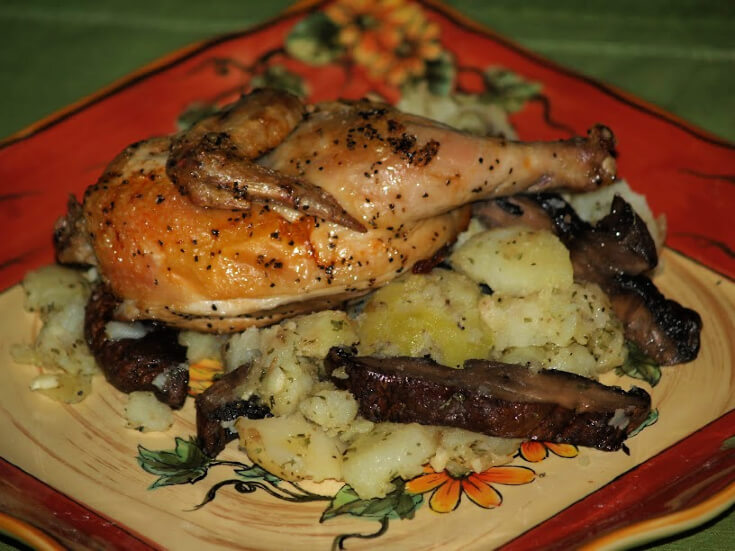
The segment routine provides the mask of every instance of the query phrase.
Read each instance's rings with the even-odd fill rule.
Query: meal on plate
[[[360,100],[305,104],[287,92],[263,88],[172,136],[156,137],[129,146],[114,159],[80,203],[73,197],[54,234],[58,263],[26,276],[27,308],[40,312],[45,323],[33,345],[15,350],[17,360],[45,366],[31,386],[65,402],[77,402],[90,392],[92,376],[100,370],[114,387],[131,395],[126,414],[129,426],[141,430],[165,430],[171,423],[171,412],[195,394],[198,438],[204,452],[214,457],[235,437],[252,460],[283,479],[343,480],[364,498],[386,495],[396,477],[411,478],[426,464],[458,474],[508,462],[523,439],[575,444],[614,452],[648,417],[652,401],[645,389],[604,386],[597,377],[639,356],[658,366],[692,361],[698,353],[701,321],[696,313],[661,295],[650,278],[663,242],[663,223],[654,219],[643,198],[616,179],[613,132],[595,125],[585,137],[545,143],[474,135],[382,103]]]

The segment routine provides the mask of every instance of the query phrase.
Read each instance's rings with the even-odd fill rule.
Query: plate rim
[[[728,487],[700,504],[665,515],[630,525],[592,541],[581,549],[592,551],[602,551],[635,545],[639,545],[695,528],[711,520],[735,504],[735,480]]]
[[[6,534],[21,543],[40,551],[64,551],[64,549],[58,542],[43,531],[31,524],[11,514],[0,511],[0,534]]]

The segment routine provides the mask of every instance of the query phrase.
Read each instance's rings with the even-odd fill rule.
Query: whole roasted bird
[[[613,134],[603,126],[592,127],[588,137],[548,143],[524,143],[469,135],[427,119],[403,113],[390,106],[362,100],[323,103],[308,107],[286,92],[260,89],[178,135],[150,139],[130,146],[114,159],[98,182],[87,189],[81,206],[72,199],[68,214],[57,223],[56,238],[59,261],[97,265],[101,278],[121,302],[115,314],[120,319],[155,319],[181,328],[225,332],[269,324],[291,315],[334,306],[390,281],[423,260],[432,258],[467,226],[471,202],[494,197],[560,189],[587,191],[614,181]]]

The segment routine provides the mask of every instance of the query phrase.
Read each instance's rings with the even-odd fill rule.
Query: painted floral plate
[[[0,391],[0,510],[41,529],[65,546],[114,549],[335,548],[547,549],[576,547],[609,548],[639,543],[702,523],[735,502],[735,282],[734,237],[728,211],[735,202],[733,146],[633,98],[547,62],[437,4],[408,1],[338,2],[302,4],[255,29],[217,38],[171,56],[7,140],[0,148],[0,218],[6,239],[0,247],[0,309],[0,365],[4,381]],[[619,172],[638,190],[646,194],[654,210],[668,215],[669,240],[655,281],[664,293],[699,311],[704,321],[701,355],[691,364],[666,368],[655,387],[626,375],[608,374],[606,382],[650,389],[656,413],[628,443],[629,455],[541,443],[523,443],[512,463],[459,479],[431,471],[398,485],[385,499],[361,500],[350,487],[336,483],[290,484],[254,464],[233,445],[214,461],[203,455],[191,438],[195,431],[191,403],[178,413],[173,428],[165,434],[140,434],[123,428],[124,396],[97,379],[94,393],[80,404],[63,406],[26,389],[37,370],[10,360],[10,344],[30,340],[40,322],[22,310],[23,294],[16,284],[27,270],[52,261],[51,235],[54,219],[64,211],[68,193],[79,194],[97,178],[108,161],[127,144],[157,134],[170,133],[251,88],[266,85],[286,88],[311,100],[376,96],[395,103],[418,97],[431,108],[449,110],[463,123],[489,112],[496,130],[525,139],[565,138],[601,121],[613,127],[619,142]]]

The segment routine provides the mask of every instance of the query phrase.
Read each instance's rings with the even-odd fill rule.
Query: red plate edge
[[[731,493],[725,505],[735,503],[735,448],[723,445],[724,441],[732,437],[735,424],[735,411],[731,411],[691,435],[623,474],[600,489],[575,503],[503,546],[503,551],[519,551],[535,549],[556,550],[576,548],[588,543],[594,549],[596,541],[610,541],[616,532],[628,531],[636,525],[681,511],[690,510],[718,495]],[[681,488],[691,488],[695,490],[688,494]]]
[[[652,507],[645,518],[635,517],[638,521],[664,516],[671,512],[662,508],[677,494],[673,480],[701,483],[702,489],[684,503],[679,503],[678,508],[689,509],[730,488],[735,480],[735,451],[722,449],[722,442],[732,435],[732,428],[735,424],[735,412],[730,412],[644,463],[622,475],[614,481],[507,544],[503,549],[512,550],[544,547],[551,549],[588,542],[629,526],[630,517],[611,516],[609,510],[600,508],[602,504],[616,502],[626,511],[634,511],[643,516],[639,508],[645,506]],[[70,523],[69,532],[62,530],[56,536],[62,539],[80,531],[88,537],[100,535],[108,546],[112,542],[126,542],[125,549],[158,549],[152,543],[48,486],[34,477],[0,458],[0,481],[28,488],[22,495],[26,502],[48,507],[47,512],[54,513],[73,511],[83,513],[85,522],[64,516]],[[606,94],[647,114],[665,121],[710,144],[732,149],[732,144],[655,106],[614,87],[584,76],[546,59],[503,37],[435,0],[422,0],[423,4],[459,25],[501,44],[546,67],[592,85]],[[326,2],[309,0],[296,4],[281,14],[245,31],[233,33],[194,44],[157,60],[85,98],[14,134],[0,143],[1,148],[26,139],[124,87],[151,74],[190,54],[201,51],[230,38],[255,32],[288,16],[304,13]],[[580,540],[579,533],[573,534],[572,525],[584,527],[585,540]],[[24,519],[36,525],[39,520],[30,509]],[[688,471],[693,461],[697,462],[693,473]],[[724,479],[715,477],[715,472],[724,472]],[[659,492],[653,493],[657,488],[655,482],[661,487]],[[595,523],[592,533],[590,522]]]
[[[62,493],[4,459],[0,457],[0,509],[46,533],[68,548],[85,548],[94,547],[99,549],[141,551],[160,550],[161,548],[141,535]]]

